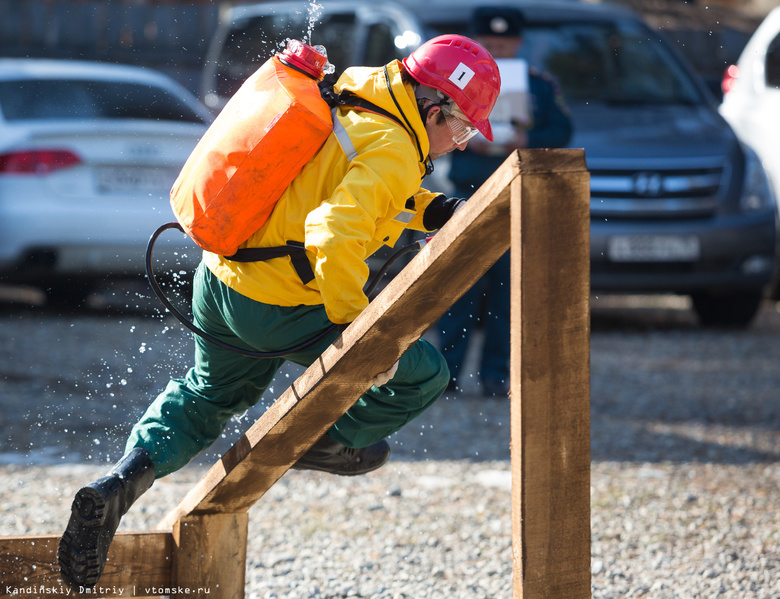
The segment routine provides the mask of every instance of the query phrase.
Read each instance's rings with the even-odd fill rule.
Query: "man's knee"
[[[420,387],[426,390],[425,395],[432,400],[436,399],[446,390],[450,376],[450,372],[447,362],[441,352],[425,340],[419,340],[406,354],[415,361],[413,368],[413,376]]]

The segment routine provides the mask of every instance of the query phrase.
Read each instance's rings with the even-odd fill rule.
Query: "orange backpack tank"
[[[322,76],[327,58],[308,45],[292,39],[284,52],[269,59],[247,80],[225,106],[188,158],[171,191],[171,205],[178,221],[190,237],[203,249],[226,256],[235,254],[240,244],[244,242],[265,223],[281,195],[307,162],[314,156],[332,131],[331,109],[322,98],[317,82]]]

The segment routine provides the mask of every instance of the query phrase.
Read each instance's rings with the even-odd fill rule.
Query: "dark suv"
[[[510,4],[523,10],[527,21],[520,57],[559,80],[576,128],[570,147],[584,147],[591,176],[591,286],[594,291],[688,294],[703,325],[747,326],[757,312],[775,263],[776,204],[764,170],[753,151],[741,144],[719,113],[709,90],[673,47],[631,11],[614,5],[552,0],[541,2],[514,2]],[[445,32],[467,33],[468,18],[479,1],[429,0],[424,3],[401,0],[401,4],[322,3],[322,14],[311,29],[305,2],[274,3],[242,7],[226,17],[212,49],[204,85],[205,100],[213,106],[260,63],[245,61],[253,42],[299,36],[327,46],[338,69],[354,64],[378,65],[406,55],[423,40]],[[446,162],[436,169],[446,173]]]

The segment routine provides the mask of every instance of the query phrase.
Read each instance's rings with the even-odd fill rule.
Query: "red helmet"
[[[437,37],[427,41],[403,60],[404,67],[418,83],[437,89],[453,100],[472,123],[489,141],[493,141],[492,129],[488,118],[499,94],[501,82],[497,64],[488,51],[476,42],[464,36],[451,34]]]

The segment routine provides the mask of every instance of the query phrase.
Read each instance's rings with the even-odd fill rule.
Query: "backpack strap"
[[[331,108],[344,107],[349,107],[378,114],[387,118],[393,121],[405,129],[407,128],[402,121],[392,113],[365,99],[360,97],[348,90],[344,90],[339,93],[335,92],[334,87],[337,77],[333,74],[327,74],[318,84],[320,91],[321,97]]]
[[[417,135],[402,109],[393,91],[387,66],[386,64],[383,70],[387,90],[401,116],[403,121],[390,112],[348,90],[336,93],[334,88],[337,78],[335,73],[327,74],[318,84],[322,99],[332,108],[343,106],[375,113],[390,119],[402,127],[412,138],[417,147],[420,162],[425,165],[425,172],[427,176],[433,172],[434,166],[431,158],[423,155],[421,144]]]
[[[303,242],[287,241],[286,246],[241,248],[234,254],[230,256],[225,256],[226,259],[238,262],[250,262],[265,261],[274,258],[285,256],[290,256],[294,268],[303,283],[307,284],[315,278],[313,271],[306,255],[306,251]]]

